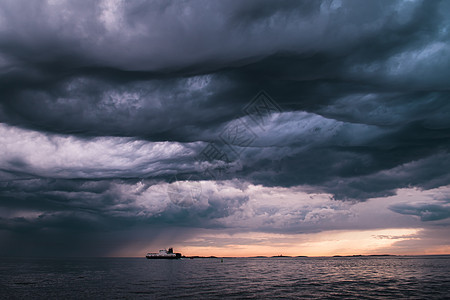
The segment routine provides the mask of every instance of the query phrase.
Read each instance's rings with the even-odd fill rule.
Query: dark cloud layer
[[[2,145],[0,161],[1,237],[6,241],[17,233],[24,237],[43,234],[50,241],[56,236],[63,241],[66,235],[83,237],[86,232],[102,232],[149,228],[165,224],[198,228],[227,227],[216,220],[235,214],[249,199],[245,194],[226,195],[225,189],[210,193],[206,206],[181,207],[165,200],[139,206],[139,195],[152,188],[172,183],[175,175],[192,180],[231,180],[235,189],[245,191],[236,182],[273,187],[304,187],[318,193],[328,193],[336,200],[364,201],[370,198],[394,195],[399,188],[433,189],[450,184],[449,170],[450,104],[450,22],[447,16],[450,6],[446,1],[190,1],[183,2],[57,1],[3,1],[0,5],[0,126]],[[418,216],[425,222],[448,219],[448,206],[407,204],[390,207],[395,213]],[[245,109],[262,89],[266,91],[277,108],[266,115],[247,115]],[[225,152],[228,158],[207,161],[201,154],[210,142]],[[247,143],[227,144],[223,137],[233,132],[230,128],[247,131]]]

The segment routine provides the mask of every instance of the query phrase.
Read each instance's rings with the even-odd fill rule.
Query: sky
[[[186,255],[244,256],[266,255],[429,254],[450,254],[450,33],[450,1],[232,1],[31,1],[1,0],[0,13],[0,256],[138,256],[170,247]]]

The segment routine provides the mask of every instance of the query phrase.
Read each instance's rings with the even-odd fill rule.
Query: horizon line
[[[450,256],[450,252],[449,254],[360,254],[340,255],[340,254],[325,256],[317,256],[295,255],[294,256],[288,255],[274,255],[268,256],[264,255],[246,256],[217,256],[213,255],[209,256],[193,255],[183,255],[182,258],[330,258],[367,257],[384,257],[388,256],[393,257],[430,256]],[[7,258],[42,258],[53,259],[64,258],[145,258],[145,254],[144,256],[0,256],[0,259]]]

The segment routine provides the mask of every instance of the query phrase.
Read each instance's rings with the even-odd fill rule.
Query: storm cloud
[[[450,184],[450,101],[450,36],[449,3],[445,1],[331,1],[1,1],[0,9],[0,239],[9,246],[1,249],[0,254],[10,254],[28,245],[50,255],[69,249],[84,255],[100,255],[89,250],[99,236],[104,237],[102,251],[115,250],[125,243],[141,243],[140,234],[156,235],[163,228],[185,228],[174,239],[192,235],[199,229],[209,229],[296,233],[306,233],[337,229],[401,228],[444,226],[449,217],[448,197],[443,201],[439,191]],[[382,206],[386,216],[397,215],[383,224],[359,217],[354,206],[396,196],[401,189],[439,193],[422,201],[406,200]]]

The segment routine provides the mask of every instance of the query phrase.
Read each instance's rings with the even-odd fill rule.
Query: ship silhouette
[[[169,248],[168,250],[164,249],[158,251],[160,252],[156,253],[147,253],[146,258],[149,259],[178,259],[182,257],[181,253],[175,253],[173,252],[173,248]]]

